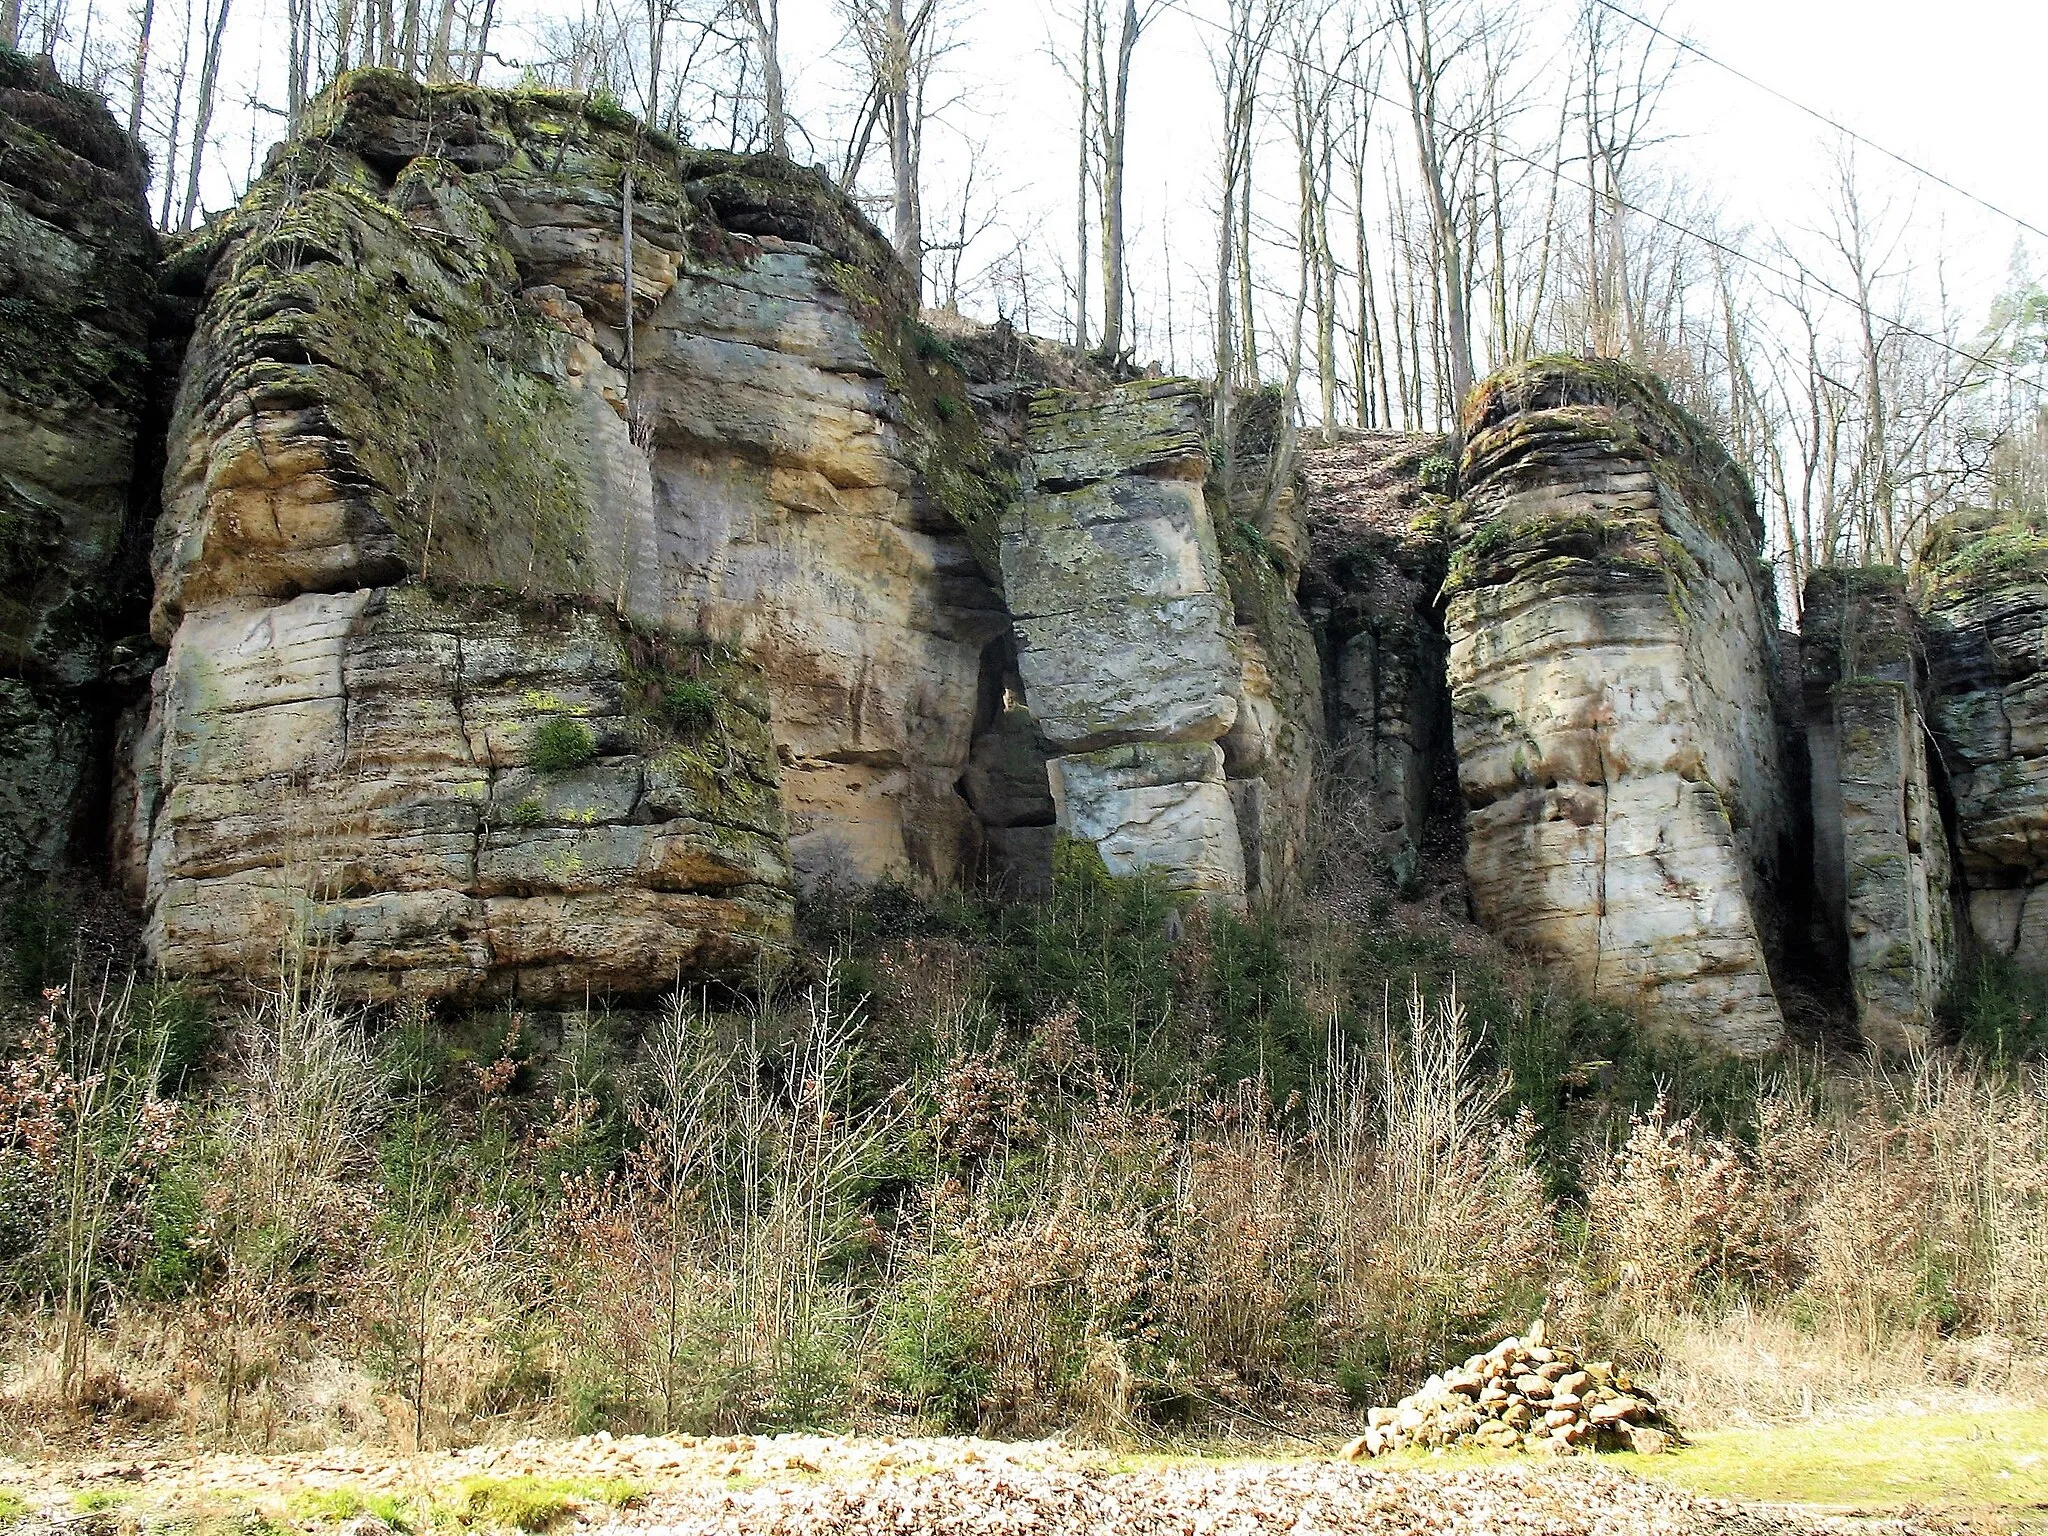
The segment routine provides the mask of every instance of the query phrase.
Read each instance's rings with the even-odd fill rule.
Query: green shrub
[[[2048,980],[2025,969],[2008,956],[1980,950],[1964,957],[1944,997],[1940,1012],[1945,1029],[1958,1046],[1989,1061],[2006,1065],[2041,1055],[2048,1042]]]
[[[554,716],[544,721],[534,732],[529,746],[528,761],[534,769],[543,773],[561,773],[573,771],[586,765],[596,756],[596,743],[592,731],[583,721],[567,716]]]
[[[0,1487],[0,1526],[12,1524],[26,1517],[29,1511],[28,1503],[20,1493],[10,1488]]]
[[[1457,487],[1458,467],[1456,461],[1446,455],[1430,455],[1422,461],[1417,470],[1417,482],[1424,490],[1441,495],[1454,495]]]
[[[694,679],[680,679],[669,684],[663,691],[661,699],[661,712],[665,721],[678,730],[689,733],[699,732],[713,724],[717,717],[718,695],[709,685]]]
[[[622,1479],[585,1481],[518,1476],[506,1478],[476,1477],[458,1484],[452,1512],[456,1524],[535,1533],[547,1531],[574,1511],[579,1504],[595,1502],[614,1508],[628,1506],[644,1492],[639,1486]]]
[[[129,1065],[136,1069],[149,1062],[158,1063],[158,1091],[173,1094],[183,1087],[202,1064],[213,1042],[216,1019],[203,997],[181,983],[164,981],[137,987],[134,1005],[139,1026],[129,1049]]]
[[[77,921],[57,892],[44,889],[23,891],[15,895],[0,914],[0,936],[7,945],[10,977],[20,996],[34,999],[44,988],[62,983],[70,970],[74,949]]]

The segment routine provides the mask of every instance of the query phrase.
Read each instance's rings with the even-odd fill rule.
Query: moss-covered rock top
[[[1201,479],[1209,466],[1205,443],[1206,391],[1192,380],[1173,378],[1141,381],[1096,392],[1046,391],[1031,401],[1028,440],[1034,478],[1041,489],[1057,490],[1134,473]]]
[[[1916,571],[1923,606],[1934,611],[2006,589],[2048,584],[2048,531],[2040,514],[1974,509],[1953,513],[1935,522],[1923,542]]]
[[[222,549],[218,461],[176,463],[159,553],[158,632],[167,636],[180,611],[229,591],[291,592],[423,577],[444,588],[488,587],[525,595],[595,593],[606,550],[595,548],[622,445],[591,403],[599,390],[624,414],[625,210],[632,203],[632,314],[641,323],[679,283],[783,283],[747,270],[800,253],[812,280],[854,316],[924,496],[969,533],[992,564],[994,523],[1010,485],[979,430],[955,356],[917,316],[906,275],[885,238],[822,173],[776,158],[690,149],[599,102],[565,92],[430,84],[364,69],[342,77],[309,112],[304,133],[272,151],[264,175],[239,205],[173,254],[167,282],[206,304],[180,399],[189,442],[236,442],[252,412],[261,465],[227,477],[270,497],[274,474],[320,483],[321,512],[255,550]]]
[[[1823,566],[1810,573],[1802,596],[1800,657],[1806,688],[1824,692],[1850,682],[1874,680],[1911,684],[1916,676],[1917,629],[1905,571],[1895,566]]]
[[[745,155],[687,147],[596,97],[535,87],[499,91],[458,83],[424,83],[387,70],[360,69],[340,77],[310,110],[299,141],[275,149],[265,172],[273,172],[316,145],[340,149],[392,179],[411,161],[436,158],[464,172],[538,178],[574,195],[615,190],[629,165],[636,179],[636,221],[673,221],[678,232],[692,233],[707,260],[739,256],[719,240],[721,233],[808,243],[907,294],[908,283],[887,241],[863,213],[819,171],[767,154]]]
[[[1467,400],[1462,421],[1467,441],[1459,479],[1469,489],[1490,483],[1505,488],[1598,459],[1642,461],[1735,544],[1753,557],[1761,549],[1764,533],[1749,478],[1707,425],[1674,401],[1660,379],[1619,360],[1545,356],[1510,367],[1484,380]]]

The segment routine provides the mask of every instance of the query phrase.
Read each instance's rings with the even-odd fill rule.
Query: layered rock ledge
[[[958,790],[985,707],[986,654],[1009,628],[989,574],[1004,486],[943,347],[920,326],[887,243],[819,175],[773,159],[690,151],[575,96],[433,86],[370,71],[344,78],[242,203],[174,266],[170,281],[204,300],[177,397],[155,554],[157,638],[171,650],[137,754],[127,869],[145,898],[153,952],[170,969],[237,973],[308,898],[331,905],[338,952],[389,991],[652,989],[685,974],[730,974],[772,961],[786,939],[794,878],[964,880],[980,858],[979,825]],[[670,773],[679,751],[701,771]]]

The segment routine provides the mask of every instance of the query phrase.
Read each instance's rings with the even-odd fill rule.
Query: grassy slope
[[[2048,1507],[2048,1410],[2028,1408],[1931,1415],[1916,1415],[1722,1431],[1704,1435],[1682,1452],[1659,1458],[1620,1457],[1619,1463],[1701,1493],[1747,1500],[1795,1502],[1882,1509],[1909,1506]]]
[[[1683,1449],[1654,1458],[1622,1453],[1602,1458],[1604,1463],[1706,1496],[1753,1502],[1817,1505],[1876,1513],[1911,1508],[1938,1508],[1951,1513],[2048,1516],[2048,1409],[2003,1407],[1981,1411],[1879,1416],[1816,1423],[1728,1429],[1697,1434]],[[1516,1456],[1475,1450],[1441,1455],[1404,1451],[1377,1465],[1442,1467],[1448,1464],[1493,1465],[1515,1461]]]

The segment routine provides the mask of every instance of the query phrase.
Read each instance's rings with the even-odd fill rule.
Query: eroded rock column
[[[95,97],[61,83],[40,64],[0,51],[0,400],[0,674],[0,890],[62,869],[81,850],[82,822],[100,793],[112,678],[136,658],[116,653],[125,631],[137,623],[139,587],[123,558],[137,451],[149,384],[156,245],[144,202],[145,160]]]
[[[1920,564],[1932,718],[1950,776],[1970,926],[1980,943],[2035,970],[2048,970],[2048,538],[2020,518],[1960,515],[1934,530]]]
[[[1902,570],[1830,567],[1812,573],[1804,593],[1801,653],[1812,798],[1816,942],[1837,976],[1845,976],[1858,1027],[1867,1041],[1885,1051],[1905,1051],[1926,1046],[1955,957],[1950,861],[1922,708],[1916,622]]]
[[[1096,846],[1112,874],[1160,868],[1173,885],[1242,908],[1248,891],[1245,853],[1226,777],[1224,740],[1239,719],[1245,666],[1235,646],[1233,603],[1204,490],[1207,470],[1201,397],[1193,384],[1171,380],[1140,383],[1096,395],[1049,395],[1034,404],[1029,437],[1028,492],[1002,519],[1001,569],[1018,640],[1018,662],[1030,712],[1054,752],[1049,771],[1060,830]]]
[[[1549,959],[1592,995],[1639,1007],[1646,1021],[1747,1053],[1772,1048],[1784,1033],[1766,953],[1771,893],[1789,806],[1774,697],[1775,620],[1747,481],[1705,429],[1670,402],[1657,382],[1616,363],[1545,359],[1489,379],[1468,404],[1464,512],[1446,586],[1454,726],[1469,835],[1468,869],[1481,922],[1507,940]]]

